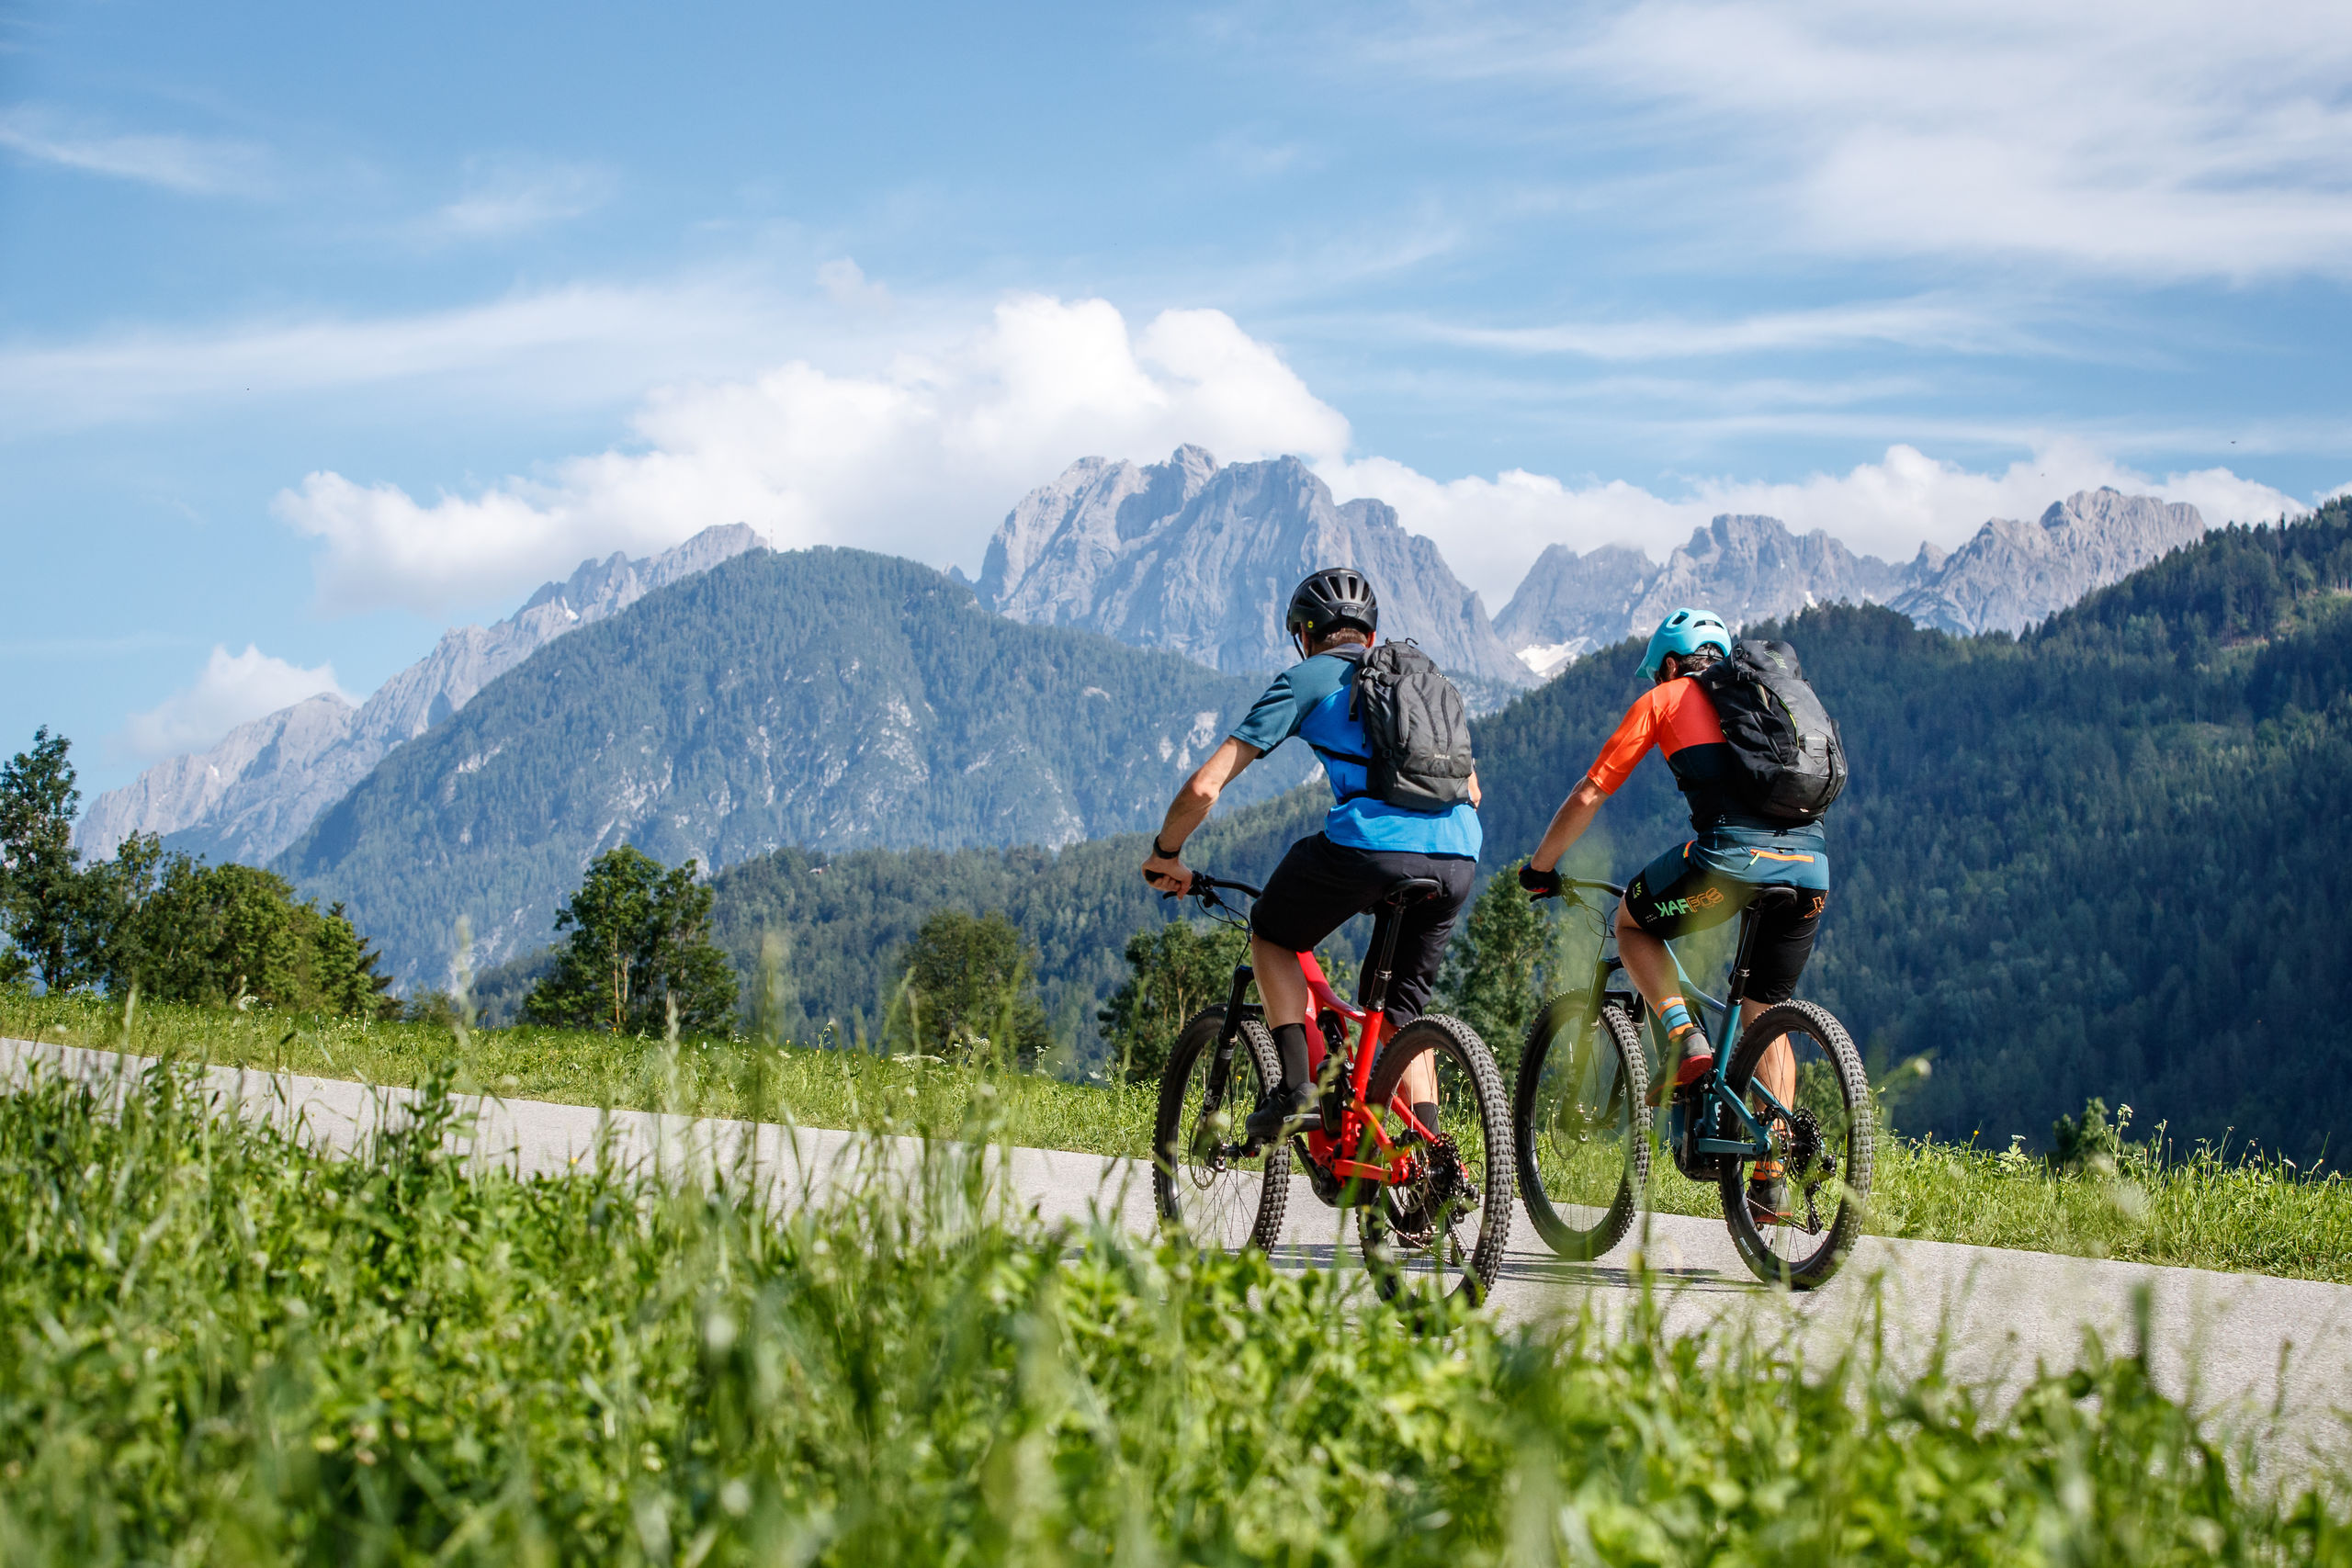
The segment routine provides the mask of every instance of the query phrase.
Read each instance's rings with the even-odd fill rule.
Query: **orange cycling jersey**
[[[1665,757],[1689,803],[1694,827],[1707,829],[1734,808],[1732,757],[1711,699],[1692,679],[1679,677],[1656,685],[1634,703],[1587,775],[1605,794],[1614,794],[1653,746]]]

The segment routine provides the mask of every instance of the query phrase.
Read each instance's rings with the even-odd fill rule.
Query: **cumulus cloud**
[[[237,726],[322,693],[332,693],[351,701],[340,688],[331,663],[307,669],[262,652],[251,643],[242,653],[231,654],[223,645],[216,645],[193,682],[152,709],[129,716],[119,739],[125,750],[144,762],[209,747]]]
[[[851,545],[938,561],[975,559],[988,533],[1020,494],[1084,454],[1155,459],[1190,440],[1230,461],[1289,452],[1336,463],[1349,445],[1348,422],[1312,394],[1277,354],[1217,310],[1168,310],[1136,331],[1109,302],[1023,296],[1002,301],[985,328],[929,355],[903,355],[877,374],[841,375],[798,361],[749,381],[677,387],[653,397],[634,420],[634,447],[583,457],[469,494],[416,499],[399,488],[317,472],[276,500],[278,515],[322,545],[316,573],[322,604],[340,611],[398,604],[430,614],[499,598],[567,570],[586,554],[661,548],[716,523],[749,522],[779,547]]]
[[[1896,444],[1879,461],[1789,482],[1702,478],[1670,497],[1619,480],[1575,485],[1521,470],[1441,482],[1379,457],[1323,464],[1319,469],[1340,496],[1374,495],[1396,506],[1406,525],[1435,539],[1459,575],[1498,610],[1544,547],[1557,542],[1581,551],[1609,542],[1631,543],[1659,559],[1717,513],[1742,513],[1776,516],[1799,534],[1823,528],[1858,552],[1906,560],[1924,541],[1954,547],[1991,518],[2031,518],[2073,491],[2104,486],[2196,505],[2209,525],[2272,519],[2310,510],[2308,503],[2221,468],[2150,477],[2075,439],[2053,439],[1999,471],[1978,471]]]

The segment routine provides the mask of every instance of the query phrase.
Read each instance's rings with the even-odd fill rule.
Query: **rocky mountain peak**
[[[1629,547],[1611,544],[1580,555],[1558,545],[1546,548],[1497,622],[1498,631],[1532,671],[1547,676],[1583,653],[1630,636],[1645,635],[1673,608],[1687,604],[1713,609],[1733,626],[1792,614],[1817,602],[1882,600],[1910,581],[1909,570],[1855,554],[1821,529],[1797,536],[1779,520],[1768,516],[1718,514],[1659,564]]]
[[[2206,527],[2197,508],[2104,488],[2076,492],[2047,508],[2037,522],[1993,518],[1913,588],[1893,599],[1892,605],[1919,624],[1962,635],[1996,630],[2021,632],[2079,598],[2201,536]]]
[[[1557,545],[1545,549],[1496,622],[1498,632],[1530,670],[1547,676],[1587,650],[1649,631],[1671,609],[1686,604],[1713,609],[1734,626],[1792,615],[1814,603],[1886,603],[1920,624],[1963,635],[1993,630],[2018,631],[2203,534],[2204,524],[2194,507],[2104,489],[2078,492],[2049,507],[2035,523],[1992,519],[1955,552],[1926,543],[1902,566],[1854,553],[1821,529],[1798,536],[1775,517],[1747,514],[1718,514],[1659,564],[1622,545],[1578,554]]]
[[[1476,594],[1456,580],[1431,541],[1405,531],[1391,506],[1373,499],[1337,503],[1327,484],[1295,456],[1220,467],[1207,451],[1187,445],[1157,465],[1085,457],[1021,500],[992,536],[977,591],[983,605],[1023,622],[1087,627],[1137,646],[1173,649],[1227,672],[1273,671],[1295,660],[1282,630],[1281,612],[1296,581],[1320,565],[1351,564],[1368,574],[1381,593],[1383,635],[1413,637],[1478,701],[1491,702],[1527,682],[1527,674],[1498,639]]]

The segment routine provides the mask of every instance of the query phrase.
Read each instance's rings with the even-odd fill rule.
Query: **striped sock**
[[[1666,1027],[1668,1034],[1671,1038],[1692,1026],[1693,1022],[1683,998],[1677,995],[1666,998],[1657,1010],[1660,1021]]]

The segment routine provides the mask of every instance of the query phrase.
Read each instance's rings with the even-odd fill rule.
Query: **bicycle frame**
[[[1322,1024],[1326,1017],[1337,1017],[1342,1039],[1349,1022],[1357,1028],[1356,1048],[1351,1055],[1337,1129],[1330,1128],[1328,1106],[1324,1119],[1305,1131],[1310,1162],[1337,1178],[1394,1185],[1416,1179],[1419,1150],[1438,1138],[1437,1129],[1423,1125],[1399,1096],[1388,1108],[1403,1121],[1403,1139],[1392,1138],[1364,1098],[1378,1053],[1396,1033],[1384,1006],[1396,940],[1396,927],[1385,915],[1376,929],[1369,994],[1374,1005],[1362,1008],[1339,998],[1312,952],[1295,954],[1309,992],[1308,1063],[1311,1081],[1320,1083],[1330,1047]],[[1223,1104],[1242,1021],[1263,1017],[1263,1007],[1246,999],[1256,976],[1251,964],[1236,966],[1223,1025],[1204,1089],[1208,1106]],[[1212,901],[1219,886],[1257,895],[1255,888],[1199,877],[1195,887]]]
[[[1743,989],[1754,923],[1754,905],[1743,916],[1740,944],[1733,959],[1733,983],[1721,999],[1707,994],[1692,981],[1672,942],[1665,943],[1682,996],[1714,1012],[1716,1026],[1712,1038],[1721,1043],[1709,1073],[1699,1083],[1702,1101],[1729,1111],[1743,1138],[1693,1137],[1689,1145],[1691,1155],[1759,1159],[1772,1157],[1773,1146],[1764,1121],[1769,1117],[1789,1118],[1794,1113],[1758,1079],[1750,1080],[1749,1092],[1767,1102],[1763,1113],[1755,1112],[1727,1087],[1726,1066],[1736,1034],[1739,991]],[[1610,977],[1623,971],[1621,957],[1606,949],[1598,959],[1587,1024],[1596,1021],[1608,996]],[[1644,1005],[1641,1011],[1659,1063],[1672,1059],[1662,1021]],[[1605,884],[1563,884],[1570,897],[1578,897],[1586,886],[1623,893]],[[1613,926],[1608,939],[1613,943]]]

